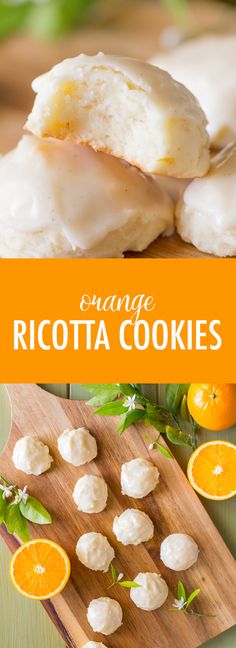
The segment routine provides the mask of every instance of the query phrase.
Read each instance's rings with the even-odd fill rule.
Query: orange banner
[[[235,260],[192,259],[144,260],[74,260],[33,260],[0,260],[0,273],[2,303],[0,326],[0,382],[60,382],[64,383],[127,382],[146,383],[207,381],[236,382],[236,312],[235,303],[236,267]]]

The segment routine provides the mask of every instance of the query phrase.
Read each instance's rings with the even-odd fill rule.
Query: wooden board
[[[134,578],[138,571],[150,571],[159,570],[167,581],[170,592],[168,602],[159,610],[152,613],[141,611],[130,603],[129,593],[117,587],[112,590],[112,596],[121,602],[124,614],[124,625],[114,635],[106,639],[107,648],[178,648],[182,645],[187,648],[195,648],[233,625],[236,620],[236,568],[233,558],[176,461],[170,461],[155,452],[148,452],[143,436],[144,430],[141,425],[128,431],[123,438],[117,436],[115,419],[95,416],[90,408],[82,401],[71,401],[58,398],[33,385],[9,385],[8,389],[12,404],[13,416],[13,425],[9,443],[0,459],[0,471],[6,478],[22,487],[27,483],[30,491],[41,499],[53,514],[53,526],[40,528],[40,535],[48,537],[61,543],[69,554],[72,565],[72,576],[64,592],[50,602],[45,603],[45,607],[69,648],[81,648],[89,639],[102,640],[101,635],[94,635],[86,619],[86,608],[92,598],[109,595],[107,588],[110,582],[109,575],[89,571],[78,562],[75,553],[76,541],[83,532],[94,530],[105,533],[115,548],[117,568],[125,573],[127,578]],[[160,486],[143,501],[135,501],[121,495],[120,486],[120,467],[123,462],[137,456],[150,456],[158,466],[161,474]],[[11,458],[15,441],[25,434],[35,435],[48,444],[54,457],[53,469],[38,478],[26,476],[14,468]],[[112,531],[113,517],[129,506],[143,508],[155,522],[155,536],[152,541],[138,547],[124,547],[117,542]],[[94,434],[98,442],[98,458],[85,467],[76,468],[64,462],[57,451],[57,437],[66,427],[87,426]],[[171,532],[187,532],[194,537],[201,549],[198,563],[186,572],[177,574],[165,568],[159,558],[160,541]],[[102,513],[92,517],[78,512],[71,496],[76,480],[84,473],[102,474],[109,486],[109,497],[107,509]],[[189,591],[200,585],[202,593],[197,608],[217,615],[213,618],[189,618],[179,613],[173,615],[168,611],[175,595],[179,577],[182,577]],[[17,547],[17,540],[7,534],[2,525],[1,534],[12,551]],[[39,528],[31,525],[32,537],[39,537]]]

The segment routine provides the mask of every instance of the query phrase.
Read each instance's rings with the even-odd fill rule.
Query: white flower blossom
[[[124,577],[124,573],[120,573],[117,578],[117,582],[122,581],[120,580]]]
[[[14,485],[10,486],[4,486],[0,484],[0,488],[3,492],[3,496],[2,494],[3,499],[5,499],[9,498],[13,495],[12,491],[15,487]]]
[[[22,489],[24,490],[18,489],[18,492],[19,502],[21,501],[25,504],[27,501],[29,496],[27,492],[27,485]]]
[[[154,443],[150,443],[148,447],[149,450],[153,450],[155,446],[154,447]]]
[[[126,409],[127,407],[129,412],[135,410],[136,408],[136,395],[131,395],[133,396],[128,396],[123,405]]]
[[[177,599],[175,599],[173,604],[172,607],[178,609],[178,610],[182,610],[185,607],[186,603],[186,602],[182,596],[179,600]]]

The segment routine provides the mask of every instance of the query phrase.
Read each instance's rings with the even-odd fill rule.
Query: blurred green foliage
[[[4,0],[0,0],[0,38],[5,37],[18,30],[27,30],[40,37],[53,38],[69,30],[73,27],[89,20],[90,16],[89,9],[91,5],[99,5],[100,0]],[[172,15],[178,21],[185,13],[189,0],[155,0],[165,5]],[[236,0],[222,0],[231,4],[236,4]],[[108,6],[110,0],[107,0]],[[133,0],[134,5],[136,0]]]
[[[29,2],[24,2],[24,0],[0,0],[0,37],[4,37],[10,35],[13,31],[25,29],[30,31],[37,35],[50,38],[61,34],[77,24],[82,23],[86,18],[86,13],[91,5],[100,0],[33,0]]]

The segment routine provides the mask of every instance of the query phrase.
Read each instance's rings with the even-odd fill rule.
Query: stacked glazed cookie
[[[123,57],[100,54],[93,56],[82,55],[62,62],[32,83],[37,97],[25,127],[33,134],[24,137],[16,148],[0,160],[1,205],[0,210],[0,257],[121,257],[126,250],[142,251],[160,234],[167,235],[173,231],[174,218],[172,201],[157,179],[159,175],[186,178],[203,177],[209,168],[208,138],[205,115],[192,93],[161,69],[147,63]]]

